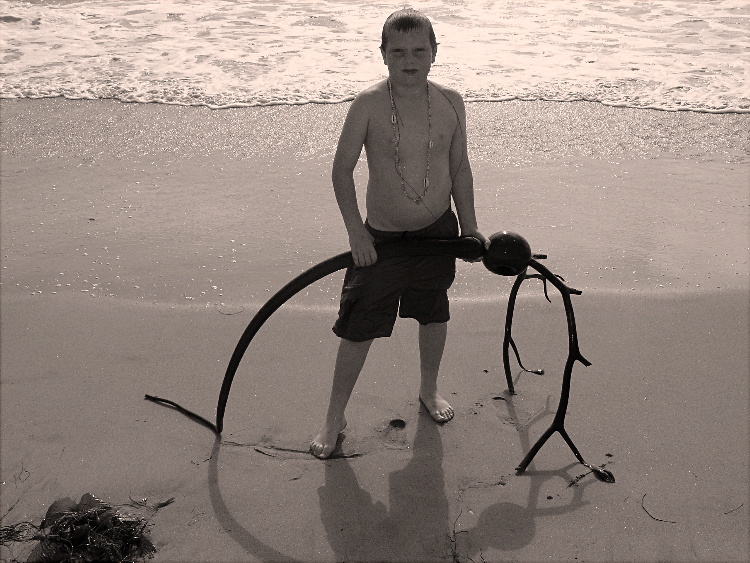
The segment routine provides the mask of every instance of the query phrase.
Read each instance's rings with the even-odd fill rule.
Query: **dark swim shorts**
[[[398,313],[400,317],[416,319],[422,325],[449,321],[449,305],[447,292],[454,280],[456,271],[455,258],[443,256],[417,256],[383,259],[370,266],[348,268],[344,278],[338,319],[332,330],[338,337],[357,342],[366,341],[374,338],[390,336]],[[376,244],[404,240],[437,239],[457,238],[459,234],[458,221],[452,210],[448,209],[435,223],[416,231],[397,232],[376,230],[365,223]]]

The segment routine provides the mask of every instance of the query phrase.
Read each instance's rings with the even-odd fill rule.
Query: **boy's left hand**
[[[490,243],[489,239],[482,234],[478,229],[470,229],[462,232],[462,236],[470,236],[482,242],[485,248],[485,249],[489,249]],[[480,256],[479,258],[473,260],[469,260],[465,259],[464,261],[469,262],[477,262],[483,260]]]

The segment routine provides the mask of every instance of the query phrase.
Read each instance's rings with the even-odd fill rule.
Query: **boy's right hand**
[[[349,234],[349,241],[353,259],[356,267],[370,266],[377,261],[377,254],[374,245],[374,240],[372,234],[364,226]]]

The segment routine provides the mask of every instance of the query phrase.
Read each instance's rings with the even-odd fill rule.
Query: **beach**
[[[236,376],[221,437],[173,409],[144,400],[145,393],[169,398],[213,421],[224,372],[235,345],[255,312],[285,283],[314,264],[348,249],[346,235],[330,185],[330,167],[348,103],[224,109],[53,98],[0,101],[2,155],[0,170],[0,428],[0,511],[4,525],[41,519],[53,500],[91,493],[114,505],[176,499],[151,515],[157,561],[745,561],[750,557],[748,468],[749,452],[750,220],[747,115],[616,108],[588,102],[477,102],[467,104],[469,150],[475,181],[477,215],[482,232],[515,231],[525,236],[548,268],[583,293],[573,297],[581,352],[593,365],[574,365],[566,429],[587,462],[613,472],[616,483],[603,483],[577,461],[563,440],[554,435],[521,475],[514,469],[554,417],[567,351],[565,314],[560,295],[550,287],[548,304],[540,280],[525,281],[516,306],[514,337],[526,367],[544,368],[544,376],[524,372],[511,360],[517,395],[507,393],[501,354],[503,323],[512,279],[495,276],[478,264],[459,262],[440,386],[458,413],[452,422],[438,427],[419,407],[416,324],[399,320],[392,338],[376,342],[352,397],[341,457],[321,462],[305,452],[321,421],[328,396],[337,341],[332,332],[343,273],[335,273],[297,294],[268,321],[251,344]],[[2,558],[24,560],[31,544],[2,546]],[[359,187],[368,179],[364,158],[354,175]]]

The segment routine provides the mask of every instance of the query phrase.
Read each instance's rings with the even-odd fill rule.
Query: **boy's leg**
[[[370,347],[373,341],[356,342],[341,338],[338,350],[332,387],[326,419],[320,432],[310,444],[310,449],[313,455],[322,459],[328,458],[335,449],[340,432],[346,427],[344,412],[356,382],[366,359]]]
[[[454,414],[451,405],[437,393],[437,379],[447,335],[447,322],[441,323],[432,323],[425,325],[419,324],[419,339],[421,370],[420,399],[427,409],[431,417],[437,422],[446,422],[452,419]]]

